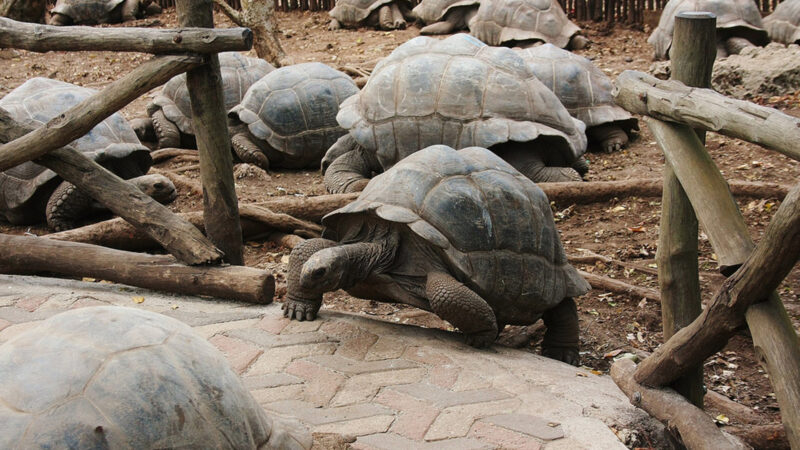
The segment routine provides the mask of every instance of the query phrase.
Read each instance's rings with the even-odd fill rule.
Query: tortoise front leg
[[[380,7],[378,11],[378,24],[379,28],[385,30],[389,30],[393,29],[393,16],[392,11],[389,5],[385,5]]]
[[[59,26],[66,26],[71,25],[73,21],[69,16],[62,14],[58,13],[54,13],[51,17],[49,23],[50,25]]]
[[[142,142],[156,142],[158,141],[152,119],[148,117],[149,118],[136,118],[131,120],[130,124],[136,134],[138,139]]]
[[[397,3],[393,2],[390,6],[392,17],[392,29],[399,29],[401,30],[407,28],[407,23],[404,16]]]
[[[612,123],[589,127],[586,131],[587,138],[592,141],[599,143],[601,149],[607,153],[622,149],[628,142],[628,135],[619,125]]]
[[[516,151],[511,152],[507,152],[501,155],[505,160],[524,175],[536,183],[545,182],[556,182],[583,181],[582,177],[573,167],[546,166],[540,155],[530,151],[526,154],[519,149],[513,149]]]
[[[242,131],[238,132],[231,132],[232,136],[231,140],[233,149],[235,153],[242,162],[253,164],[268,172],[269,168],[269,161],[267,157],[258,145],[253,142],[248,132]]]
[[[726,52],[730,55],[736,54],[740,54],[743,49],[748,47],[752,47],[755,45],[745,38],[739,37],[731,37],[725,40],[725,46]]]
[[[329,193],[339,193],[358,192],[363,190],[368,183],[374,169],[377,169],[376,164],[367,154],[365,150],[359,148],[341,155],[332,162],[325,172],[324,179],[324,183]]]
[[[303,266],[313,254],[323,249],[338,245],[335,241],[319,238],[304,241],[293,249],[290,255],[287,280],[287,293],[282,308],[284,316],[301,321],[306,320],[314,320],[322,304],[322,292],[310,291],[302,286],[300,279]]]
[[[498,326],[494,312],[487,302],[476,293],[445,272],[432,272],[428,274],[426,285],[426,294],[433,312],[459,329],[465,335],[467,344],[479,348],[489,347],[496,339],[498,335]]]
[[[121,18],[122,22],[136,20],[139,10],[140,0],[125,0],[121,6]]]
[[[52,194],[46,206],[45,212],[48,226],[55,231],[61,231],[75,228],[79,219],[88,215],[92,208],[92,198],[88,195],[79,190],[76,186],[64,180]]]
[[[175,124],[168,120],[160,108],[151,115],[153,125],[157,138],[159,148],[179,148],[181,143],[180,136],[180,132]]]
[[[547,328],[542,345],[542,354],[547,357],[565,362],[574,366],[579,365],[579,325],[576,304],[572,298],[567,297],[555,307],[545,312],[542,317]]]

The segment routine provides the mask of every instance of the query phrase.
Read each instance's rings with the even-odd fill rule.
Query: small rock
[[[263,169],[251,164],[244,163],[240,164],[237,164],[234,169],[234,179],[241,179],[245,178],[261,180],[269,180],[272,178]]]

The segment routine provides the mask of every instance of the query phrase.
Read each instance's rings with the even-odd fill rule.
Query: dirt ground
[[[632,198],[587,205],[553,203],[557,224],[568,255],[579,255],[586,249],[627,265],[575,264],[581,269],[657,290],[655,263],[661,207],[660,198]],[[581,323],[582,363],[600,373],[607,373],[614,354],[651,352],[662,340],[659,303],[629,296],[594,290],[577,300]],[[327,31],[327,13],[294,12],[277,14],[284,48],[294,62],[319,61],[335,67],[350,66],[370,69],[380,58],[420,32],[418,27],[390,32],[363,29]],[[99,89],[148,58],[144,54],[92,52],[41,54],[0,50],[0,97],[31,77],[44,76]],[[747,330],[742,330],[724,349],[705,363],[705,379],[708,387],[756,410],[767,424],[780,421],[778,407],[767,375],[758,362]],[[767,181],[793,185],[800,174],[800,164],[781,155],[744,142],[709,133],[707,142],[710,153],[728,180]],[[646,71],[651,63],[652,48],[646,42],[647,32],[618,28],[604,30],[594,24],[582,24],[593,45],[579,53],[590,58],[612,78],[627,69]],[[647,126],[640,122],[641,131],[627,149],[611,154],[587,153],[591,166],[588,181],[661,177],[664,158]],[[278,171],[257,173],[236,180],[240,201],[257,201],[280,195],[311,196],[325,193],[321,175],[315,171]],[[355,299],[342,292],[326,294],[324,308],[350,311],[384,320],[428,327],[452,328],[435,315],[410,307]],[[278,283],[278,302],[285,291],[285,273],[289,250],[261,241],[245,243],[246,264],[276,272]],[[754,240],[758,240],[781,201],[776,198],[738,201]],[[700,250],[702,297],[709,300],[725,279],[716,271],[716,256],[701,229]],[[800,329],[800,269],[796,268],[778,289],[796,328]],[[501,337],[502,342],[536,351],[542,335],[539,328],[508,327]],[[800,109],[796,93],[790,91],[786,96],[757,100],[795,115]],[[176,27],[174,9],[124,26]],[[177,170],[191,178],[198,178],[195,161],[169,161],[157,165],[160,169]],[[203,199],[184,191],[170,209],[181,211],[201,209]],[[127,118],[144,117],[148,97],[139,98],[122,111]],[[2,232],[45,234],[45,228],[0,226]],[[228,19],[218,14],[217,26],[232,26]]]

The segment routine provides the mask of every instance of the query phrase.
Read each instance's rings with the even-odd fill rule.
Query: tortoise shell
[[[52,446],[76,448],[271,448],[276,434],[269,418],[244,386],[221,353],[184,323],[154,312],[122,307],[103,306],[77,309],[56,315],[0,346],[0,448],[48,448]],[[289,443],[289,449],[302,447],[295,441]]]
[[[237,52],[225,52],[219,54],[219,59],[223,93],[224,108],[226,112],[240,103],[249,87],[258,80],[276,68],[261,58],[246,57]],[[192,116],[190,99],[186,82],[186,74],[181,74],[170,79],[147,107],[148,114],[151,115],[160,108],[168,120],[175,124],[182,133],[193,136]]]
[[[567,47],[572,37],[579,32],[580,28],[569,20],[566,14],[556,0],[493,0],[482,2],[477,12],[470,22],[469,26],[471,34],[487,44],[496,46],[515,41],[539,40],[563,48]]]
[[[358,88],[349,76],[322,63],[313,62],[278,68],[251,85],[240,104],[230,110],[230,116],[246,124],[250,132],[255,138],[265,141],[276,150],[301,159],[319,159],[330,146],[346,132],[335,122],[340,103],[358,92]]]
[[[700,11],[713,13],[716,17],[717,39],[735,36],[746,38],[756,45],[765,45],[770,41],[767,33],[763,28],[761,15],[755,3],[751,0],[669,0],[660,16],[659,24],[648,39],[648,43],[654,46],[656,58],[667,59],[669,50],[671,46],[674,26],[674,18],[676,14],[686,11]]]
[[[555,137],[548,159],[570,166],[586,149],[584,124],[572,118],[553,93],[544,86],[516,53],[508,48],[491,47],[466,34],[457,34],[443,40],[426,37],[417,37],[400,46],[378,63],[363,90],[342,103],[337,120],[363,148],[376,154],[378,160],[384,170],[411,154],[430,145],[442,144],[457,148],[476,146],[487,148],[510,141],[529,142],[541,136]]]
[[[435,23],[444,19],[448,12],[455,8],[464,7],[476,7],[480,4],[480,0],[422,0],[412,11],[412,15],[427,24]]]
[[[454,277],[481,295],[495,311],[500,321],[513,324],[515,320],[502,314],[521,310],[543,312],[555,306],[565,298],[581,295],[589,290],[588,284],[568,262],[558,234],[547,197],[538,186],[492,152],[483,148],[471,147],[457,151],[441,144],[417,152],[371,180],[356,201],[325,216],[322,221],[325,228],[323,236],[335,240],[348,233],[348,227],[358,227],[358,218],[376,217],[386,221],[405,225],[434,249]]]
[[[87,133],[72,143],[81,153],[126,179],[144,174],[148,171],[152,163],[149,149],[141,144],[132,128],[120,113],[114,113]],[[62,180],[56,173],[38,164],[29,161],[0,173],[0,214],[13,224],[25,224],[43,221],[45,216],[45,204],[50,195]],[[0,100],[0,108],[6,109],[15,120],[39,126],[95,94],[95,90],[52,79],[38,77],[28,80]]]
[[[74,23],[79,24],[88,24],[103,23],[108,21],[111,12],[125,0],[58,0],[50,14],[62,14],[71,18]]]
[[[613,86],[610,79],[588,59],[550,44],[545,44],[539,46],[514,50],[522,57],[539,80],[543,82],[556,95],[572,116],[584,122],[588,128],[607,123],[619,122],[627,130],[638,128],[636,119],[624,109],[615,104],[612,94]]]
[[[405,8],[411,9],[411,3],[407,0],[336,0],[335,7],[328,14],[338,21],[344,26],[349,27],[357,26],[367,19],[371,14],[382,6],[390,4],[394,2],[403,3]]]
[[[763,19],[763,25],[771,40],[786,44],[800,43],[800,1],[794,0],[786,0],[778,4],[773,13]]]

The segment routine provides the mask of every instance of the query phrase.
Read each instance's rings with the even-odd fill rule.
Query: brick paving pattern
[[[314,432],[342,434],[354,449],[538,449],[625,448],[613,432],[647,419],[645,414],[632,407],[610,379],[522,351],[497,346],[479,351],[464,345],[460,334],[382,322],[370,318],[322,310],[316,322],[299,322],[283,319],[279,304],[256,306],[191,297],[174,296],[117,285],[14,276],[0,276],[0,345],[40,321],[67,309],[108,304],[147,309],[184,321],[223,352],[261,406],[270,414],[297,419]],[[134,297],[144,297],[144,302],[136,303]]]

